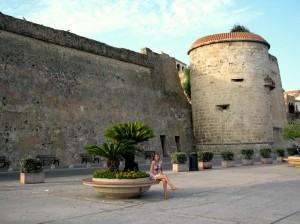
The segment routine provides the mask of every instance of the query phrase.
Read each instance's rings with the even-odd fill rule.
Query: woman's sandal
[[[179,189],[176,187],[171,189],[172,191],[173,192]]]

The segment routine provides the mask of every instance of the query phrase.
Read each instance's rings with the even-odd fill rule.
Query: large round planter
[[[83,184],[89,186],[93,187],[94,190],[100,193],[104,196],[110,198],[124,199],[133,198],[139,197],[140,195],[149,190],[152,185],[160,183],[159,182],[159,180],[153,180],[148,177],[147,178],[129,179],[114,179],[92,178],[82,179]]]
[[[289,164],[295,167],[300,168],[300,156],[290,156],[286,159],[285,159]]]

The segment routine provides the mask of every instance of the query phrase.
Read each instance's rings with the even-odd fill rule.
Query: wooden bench
[[[53,155],[38,155],[35,157],[39,159],[42,161],[43,167],[46,163],[50,163],[59,165],[59,159],[55,157],[57,156]]]
[[[144,151],[144,153],[145,159],[150,158],[148,159],[152,160],[154,155],[155,151]]]
[[[10,163],[11,165],[11,161],[10,161],[5,157],[7,156],[0,156],[0,164],[4,164],[1,166],[0,167],[2,168],[6,168],[4,167],[9,168]]]
[[[94,163],[96,160],[99,164],[99,157],[96,157],[96,155],[88,154],[82,154],[84,153],[80,154],[80,155],[82,159],[81,163],[85,162],[87,163],[88,161],[92,161]]]

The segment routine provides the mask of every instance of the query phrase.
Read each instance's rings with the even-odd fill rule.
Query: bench
[[[148,159],[152,160],[154,155],[155,151],[144,151],[144,153],[145,159],[150,158]]]
[[[37,155],[36,158],[40,159],[42,162],[43,166],[45,166],[46,162],[49,163],[55,164],[59,165],[59,159],[57,159],[55,155]]]
[[[80,154],[80,155],[82,159],[81,163],[85,162],[87,163],[88,161],[92,161],[94,163],[96,160],[99,164],[99,157],[96,157],[96,155],[88,154],[82,154],[84,153]]]
[[[0,164],[4,164],[1,166],[0,167],[2,168],[6,168],[4,167],[9,168],[10,163],[11,165],[11,161],[10,161],[5,157],[7,156],[0,156]]]

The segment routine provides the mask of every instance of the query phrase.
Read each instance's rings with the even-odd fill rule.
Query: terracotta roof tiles
[[[223,33],[206,36],[198,39],[194,42],[188,52],[189,55],[190,51],[198,47],[205,45],[222,42],[241,41],[246,41],[259,42],[265,44],[270,48],[270,46],[268,42],[265,39],[258,35],[253,33],[247,32],[232,32],[228,33]]]

